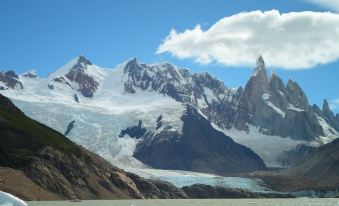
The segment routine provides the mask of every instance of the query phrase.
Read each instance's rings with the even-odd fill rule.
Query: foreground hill
[[[330,196],[328,197],[338,196],[339,180],[339,139],[337,139],[332,142],[317,148],[309,148],[302,153],[298,160],[291,167],[281,171],[275,172],[256,172],[251,175],[262,179],[271,188],[277,191],[290,192],[294,192],[303,190],[308,191],[315,191],[308,194],[315,194],[319,196]]]
[[[293,176],[297,178],[309,179],[316,182],[320,187],[327,188],[339,188],[339,139],[337,139],[332,142],[321,147],[310,150],[305,154],[303,155],[301,159],[297,162],[290,168],[284,172],[290,176]]]

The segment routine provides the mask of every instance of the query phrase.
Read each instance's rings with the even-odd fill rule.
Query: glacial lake
[[[339,199],[328,198],[324,199],[316,198],[298,198],[294,199],[205,199],[201,200],[197,199],[179,200],[104,200],[84,201],[80,202],[60,201],[34,201],[28,202],[28,206],[251,206],[255,205],[260,206],[339,206]]]

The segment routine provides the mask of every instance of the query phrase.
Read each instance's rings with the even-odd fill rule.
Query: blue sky
[[[234,15],[240,12],[249,12],[257,10],[268,11],[274,9],[282,13],[309,11],[322,12],[326,11],[337,12],[336,8],[329,5],[311,3],[318,0],[218,0],[209,1],[205,0],[173,0],[169,1],[149,0],[138,1],[126,0],[97,0],[32,0],[28,1],[20,0],[0,0],[0,70],[12,69],[19,73],[34,69],[38,71],[39,75],[44,76],[62,66],[71,59],[78,55],[83,54],[94,63],[103,67],[112,67],[132,57],[137,57],[141,62],[150,63],[169,61],[181,67],[189,67],[193,72],[208,71],[224,81],[226,85],[232,87],[244,85],[253,69],[253,65],[226,65],[216,61],[206,64],[197,63],[194,58],[178,58],[170,52],[156,54],[157,50],[173,28],[179,33],[188,29],[192,30],[198,23],[202,30],[207,30],[222,18]],[[325,97],[335,104],[334,100],[339,98],[339,84],[337,83],[339,75],[339,63],[338,59],[306,69],[282,69],[278,66],[274,66],[274,72],[278,74],[286,81],[290,78],[296,80],[302,87],[309,98],[310,103],[321,104]],[[338,113],[339,109],[335,109]]]

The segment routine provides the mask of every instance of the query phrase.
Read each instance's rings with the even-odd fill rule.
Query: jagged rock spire
[[[77,60],[77,62],[73,65],[72,70],[84,70],[86,69],[88,65],[92,65],[92,64],[85,56],[81,55],[80,55]]]
[[[256,61],[257,69],[262,68],[266,69],[265,68],[265,63],[263,58],[261,54],[257,59]]]
[[[307,97],[304,92],[301,88],[298,83],[290,79],[289,79],[287,84],[286,87],[288,101],[296,107],[303,110],[307,110],[308,108],[308,101]]]
[[[325,117],[329,120],[333,120],[334,119],[334,115],[330,108],[329,104],[327,100],[328,99],[324,99],[322,108],[322,112]]]

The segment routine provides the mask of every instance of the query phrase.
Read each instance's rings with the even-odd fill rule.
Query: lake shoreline
[[[187,206],[201,206],[205,205],[214,206],[223,206],[227,204],[229,206],[257,205],[263,205],[268,206],[272,205],[287,206],[293,205],[304,206],[318,206],[322,205],[331,206],[339,206],[339,198],[285,198],[283,199],[178,199],[148,199],[138,200],[134,199],[126,200],[91,200],[78,202],[64,201],[28,201],[28,206],[93,206],[98,206],[96,205],[105,206],[153,206],[170,206],[174,205]]]

